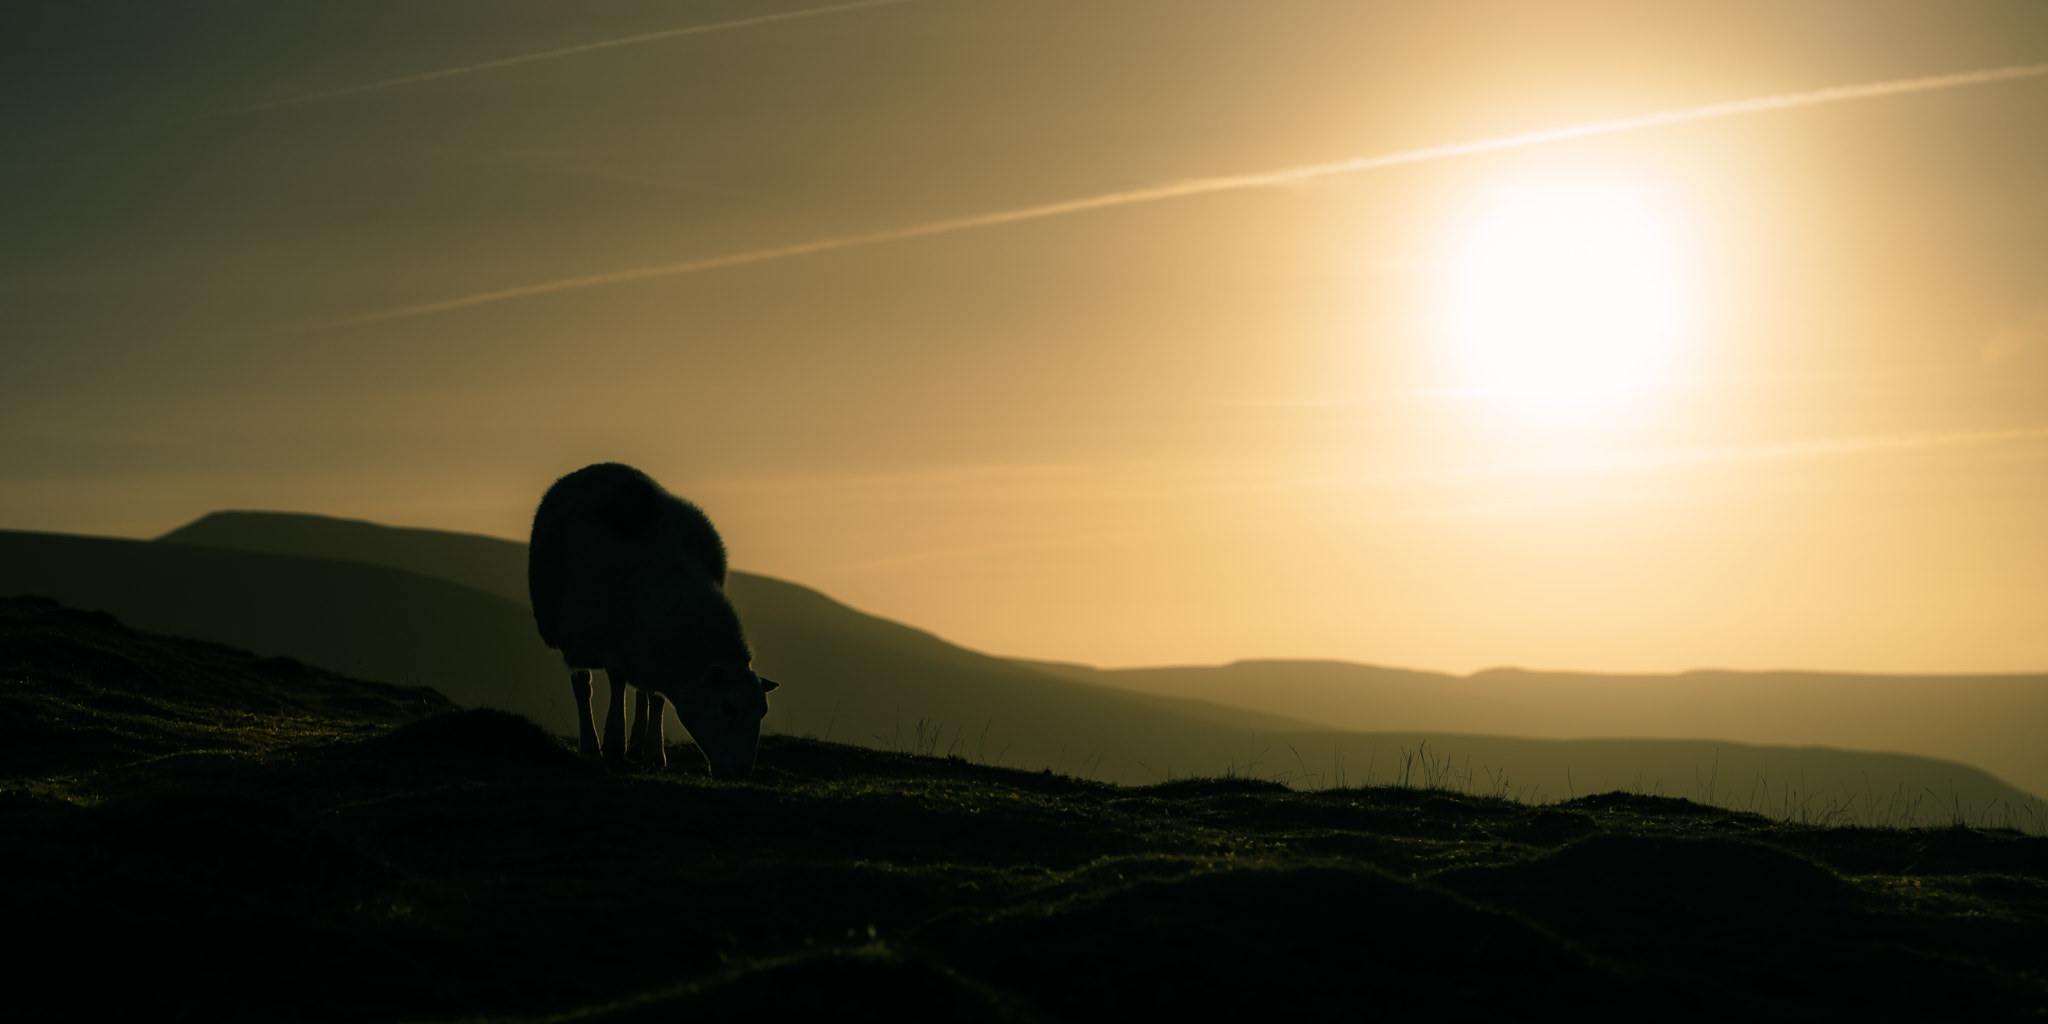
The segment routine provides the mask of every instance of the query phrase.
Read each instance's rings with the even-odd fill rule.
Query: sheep
[[[745,777],[754,764],[767,693],[779,685],[751,671],[752,656],[738,617],[723,589],[728,569],[723,542],[700,508],[667,492],[645,474],[624,464],[594,464],[560,478],[548,489],[535,513],[529,551],[529,591],[536,624],[547,647],[561,651],[578,712],[580,753],[622,761],[626,758],[624,693],[629,682],[641,692],[635,751],[642,763],[663,764],[662,704],[670,703],[717,778]],[[597,736],[590,703],[592,668],[603,668],[610,683],[610,702],[603,741]]]

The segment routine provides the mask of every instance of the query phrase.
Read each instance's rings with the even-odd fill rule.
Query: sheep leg
[[[579,752],[585,756],[598,756],[600,749],[599,742],[593,720],[590,700],[593,688],[590,671],[576,668],[571,674],[572,694],[579,716]]]
[[[603,757],[613,760],[623,760],[626,753],[626,712],[624,698],[628,682],[608,668],[607,675],[610,687],[610,697],[602,749]]]
[[[654,767],[665,767],[666,761],[664,731],[666,708],[665,698],[659,693],[649,693],[642,690],[647,707],[642,713],[646,742],[640,758],[642,764]]]
[[[628,752],[628,759],[638,762],[644,760],[647,739],[649,698],[648,692],[643,688],[635,687],[635,715],[631,731],[631,742]]]

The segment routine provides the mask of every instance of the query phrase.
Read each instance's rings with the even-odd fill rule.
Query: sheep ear
[[[780,684],[773,680],[764,677],[760,677],[761,690],[764,694],[773,691],[778,688]]]

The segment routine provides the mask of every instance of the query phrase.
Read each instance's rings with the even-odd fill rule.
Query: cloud
[[[472,64],[267,102],[221,112],[220,116],[256,113],[314,102],[385,90],[435,80],[612,48],[642,44],[681,37],[712,33],[909,2],[913,0],[862,0],[852,3],[771,14],[717,23],[666,30]]]
[[[1056,202],[660,265],[577,276],[385,309],[300,328],[326,329],[415,317],[522,298],[606,285],[710,271],[853,248],[1049,218],[1121,206],[1239,190],[1296,184],[1316,179],[1620,133],[1668,125],[1852,101],[1989,84],[2048,75],[2047,63],[1840,86],[1703,105],[1465,142],[1249,174],[1177,181]]]

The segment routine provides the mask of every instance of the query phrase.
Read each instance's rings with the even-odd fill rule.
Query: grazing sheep
[[[665,761],[661,732],[664,699],[669,702],[718,777],[745,776],[753,766],[767,694],[779,684],[756,676],[737,615],[723,590],[727,568],[723,542],[701,509],[669,493],[637,469],[605,462],[566,475],[548,489],[535,514],[529,554],[529,591],[537,625],[546,645],[563,653],[578,711],[582,754],[625,758],[625,688],[630,682],[641,694],[634,749],[644,763]],[[592,668],[604,668],[610,684],[610,703],[603,742],[599,743],[590,706]]]

